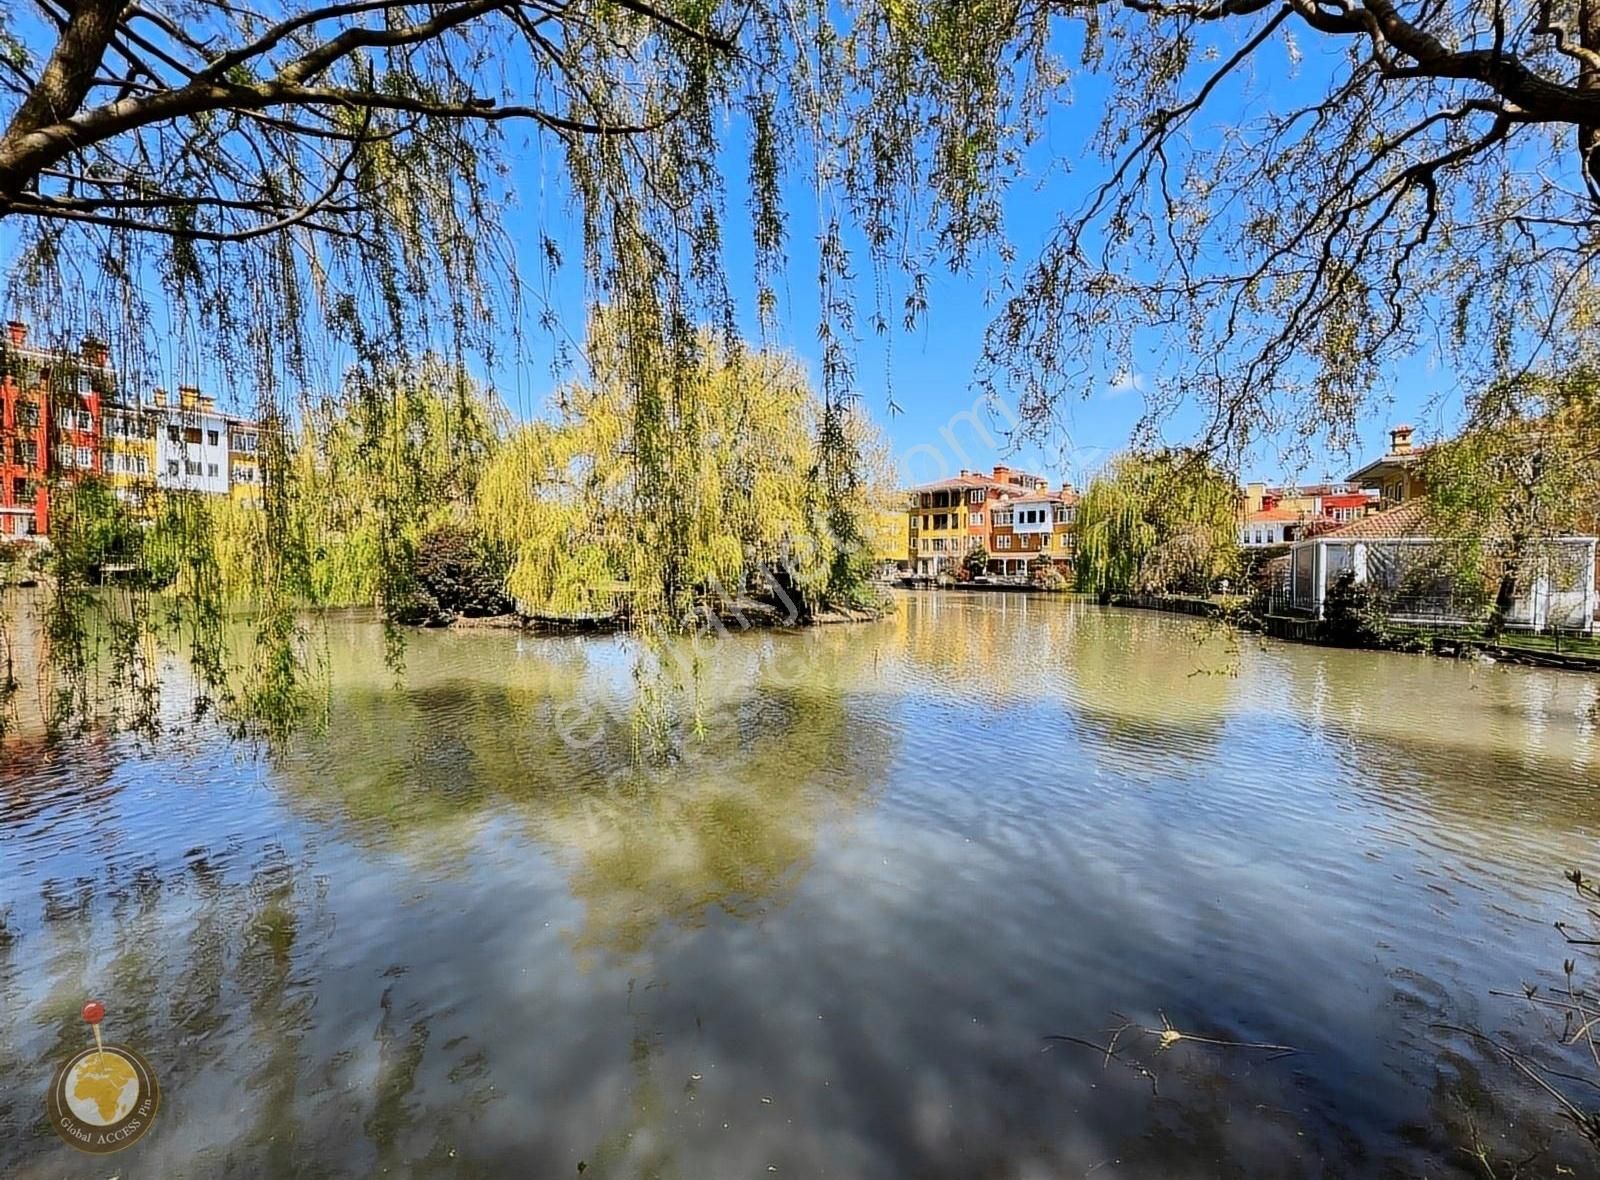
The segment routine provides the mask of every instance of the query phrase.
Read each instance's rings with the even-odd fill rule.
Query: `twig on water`
[[[1158,1078],[1151,1069],[1133,1058],[1119,1056],[1119,1042],[1125,1033],[1132,1031],[1157,1039],[1156,1052],[1164,1052],[1180,1042],[1185,1041],[1222,1047],[1265,1050],[1273,1054],[1266,1060],[1273,1060],[1300,1052],[1296,1047],[1274,1043],[1241,1041],[1208,1037],[1182,1031],[1174,1026],[1163,1011],[1160,1015],[1163,1027],[1155,1028],[1143,1026],[1115,1013],[1124,1022],[1111,1031],[1108,1043],[1103,1045],[1078,1037],[1063,1035],[1046,1036],[1045,1040],[1079,1045],[1102,1053],[1102,1068],[1115,1061],[1150,1081],[1153,1093],[1158,1093]]]
[[[1600,1112],[1588,1112],[1578,1106],[1548,1080],[1549,1076],[1567,1076],[1535,1062],[1530,1064],[1528,1059],[1495,1038],[1480,1031],[1437,1021],[1430,1027],[1479,1040],[1495,1049],[1514,1067],[1556,1101],[1565,1117],[1574,1123],[1582,1134],[1593,1143],[1600,1145]]]

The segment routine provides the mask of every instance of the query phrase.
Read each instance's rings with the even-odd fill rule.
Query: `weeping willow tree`
[[[751,264],[738,275],[766,324],[776,324],[794,193],[814,208],[823,410],[818,478],[832,512],[850,492],[849,422],[855,337],[919,320],[940,262],[966,272],[992,257],[1000,311],[988,334],[982,380],[1036,425],[1050,420],[1064,391],[1149,345],[1165,378],[1152,391],[1153,414],[1199,399],[1209,441],[1239,444],[1264,428],[1346,435],[1388,361],[1433,338],[1449,341],[1478,372],[1505,374],[1562,335],[1592,330],[1600,182],[1600,19],[1591,0],[1536,0],[1448,6],[1380,0],[1084,0],[1043,6],[1010,0],[772,4],[759,0],[482,0],[235,3],[231,0],[28,0],[0,11],[0,215],[13,310],[55,344],[89,330],[110,341],[125,384],[149,385],[171,367],[225,375],[253,415],[286,422],[350,365],[378,379],[392,359],[430,347],[488,366],[523,347],[524,313],[571,254],[581,267],[586,303],[613,308],[623,378],[635,392],[624,434],[635,488],[670,485],[693,438],[700,324],[713,323],[729,348],[736,337],[725,228],[730,197],[749,206]],[[1070,62],[1107,94],[1098,131],[1062,150],[1087,185],[1028,263],[1006,241],[1002,194],[1014,178],[1056,166],[1040,133],[1071,94]],[[290,465],[269,455],[264,556],[254,569],[267,649],[289,636],[308,568]],[[644,617],[669,627],[692,592],[703,547],[690,512],[667,508],[636,592]],[[54,581],[62,614],[83,607],[64,563]],[[293,660],[266,649],[260,658],[278,680],[292,679]],[[856,274],[870,273],[872,296],[857,309]],[[553,210],[566,204],[578,228],[568,235]]]
[[[477,517],[484,534],[512,555],[507,588],[529,614],[557,616],[609,615],[620,609],[630,618],[671,616],[690,622],[705,610],[720,611],[764,578],[766,592],[794,595],[797,613],[825,604],[857,604],[869,598],[867,521],[882,491],[869,462],[883,450],[865,419],[851,413],[834,417],[845,437],[832,446],[840,471],[833,484],[819,476],[831,416],[796,360],[780,353],[726,345],[715,332],[700,331],[689,367],[674,372],[667,390],[642,390],[630,380],[626,351],[610,315],[600,315],[589,338],[590,376],[559,391],[553,419],[516,429],[493,457],[478,488]],[[652,443],[661,448],[661,462],[642,466],[631,453],[640,402],[660,400],[659,420],[652,421]]]
[[[1119,457],[1090,482],[1078,506],[1078,552],[1076,567],[1079,589],[1098,593],[1208,592],[1215,581],[1236,571],[1239,491],[1231,479],[1199,453],[1170,451],[1152,454],[1130,453]]]

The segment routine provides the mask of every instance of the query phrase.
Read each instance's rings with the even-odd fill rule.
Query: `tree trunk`
[[[1600,198],[1600,124],[1580,125],[1577,130],[1579,151],[1591,190]],[[1583,49],[1600,54],[1600,0],[1580,0],[1578,7],[1578,40]],[[1580,64],[1578,75],[1578,87],[1584,90],[1600,90],[1600,70],[1587,59]]]

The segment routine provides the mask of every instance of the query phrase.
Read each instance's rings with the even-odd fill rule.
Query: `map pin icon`
[[[105,1010],[103,1003],[97,1000],[90,1000],[82,1007],[82,1017],[93,1029],[98,1053],[103,1054],[103,1043],[101,1038],[100,1023],[104,1018]]]

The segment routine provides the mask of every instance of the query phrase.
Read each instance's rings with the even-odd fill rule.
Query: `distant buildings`
[[[121,390],[105,344],[87,337],[76,353],[30,343],[27,324],[12,320],[0,345],[0,537],[43,540],[50,529],[51,485],[88,476],[102,477],[125,503],[141,508],[156,489],[232,497],[239,502],[259,507],[263,488],[259,425],[219,412],[213,399],[192,386],[181,386],[174,401],[158,389],[154,400],[143,402]]]
[[[907,534],[910,569],[918,576],[933,576],[941,572],[956,572],[974,549],[987,552],[986,571],[997,574],[1025,574],[1032,562],[1044,557],[1068,573],[1075,552],[1074,537],[1077,496],[1068,485],[1053,493],[1044,478],[997,464],[991,476],[962,470],[957,476],[918,487],[908,494]]]

